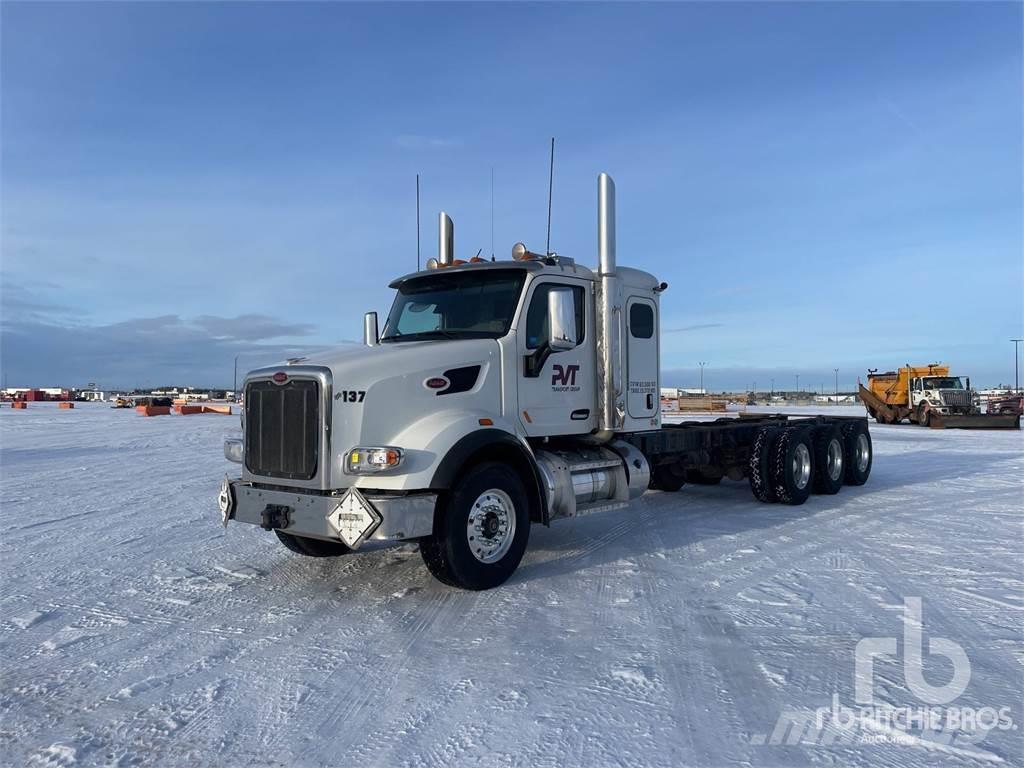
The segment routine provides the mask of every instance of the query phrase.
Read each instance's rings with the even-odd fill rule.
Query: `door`
[[[630,296],[626,305],[627,366],[626,385],[627,395],[626,400],[628,417],[636,419],[649,419],[659,415],[658,381],[659,377],[658,360],[657,308],[652,300],[642,297]]]
[[[546,436],[590,433],[596,422],[596,384],[592,302],[588,283],[581,281],[539,278],[530,285],[524,315],[520,320],[517,328],[519,420],[526,433],[532,436]],[[549,335],[548,310],[548,293],[554,288],[571,289],[573,296],[577,345],[571,350],[547,353],[544,348]],[[534,358],[531,364],[527,357]]]

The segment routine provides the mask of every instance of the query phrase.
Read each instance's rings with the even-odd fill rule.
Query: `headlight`
[[[238,463],[243,463],[243,441],[239,438],[224,438],[224,456],[229,460]]]
[[[362,474],[379,472],[396,468],[400,465],[403,459],[403,451],[399,448],[387,446],[381,447],[357,447],[352,449],[344,456],[343,463],[344,472],[348,474]]]

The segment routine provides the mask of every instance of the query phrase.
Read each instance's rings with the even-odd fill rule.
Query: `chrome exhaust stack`
[[[444,266],[450,266],[454,260],[454,225],[452,220],[443,210],[439,214],[439,221],[438,230],[439,234],[438,247],[438,264]]]
[[[599,281],[597,290],[598,334],[597,338],[598,388],[598,422],[601,438],[607,440],[623,426],[624,414],[620,345],[620,315],[621,309],[620,288],[616,270],[615,201],[615,186],[611,176],[602,172],[598,178],[598,273]]]

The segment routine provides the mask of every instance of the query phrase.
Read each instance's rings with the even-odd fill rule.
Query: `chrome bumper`
[[[294,491],[267,490],[239,480],[230,480],[219,501],[225,526],[229,520],[257,525],[268,529],[277,528],[295,535],[334,541],[338,541],[338,537],[328,523],[327,517],[338,505],[345,491],[339,491],[334,495],[323,495]],[[371,491],[364,491],[363,496],[379,515],[380,521],[366,537],[366,541],[381,542],[397,542],[429,536],[433,533],[434,510],[438,494],[423,493],[401,496],[375,494]],[[274,512],[271,518],[264,514],[268,507]],[[268,519],[277,524],[268,525]]]

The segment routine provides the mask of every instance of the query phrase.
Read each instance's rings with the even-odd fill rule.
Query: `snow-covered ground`
[[[2,533],[0,755],[8,765],[407,765],[411,766],[800,765],[910,766],[1020,764],[1022,759],[1024,442],[1019,432],[969,432],[872,425],[876,455],[870,483],[796,507],[757,505],[745,483],[649,494],[627,510],[533,529],[527,558],[507,586],[484,593],[457,592],[431,580],[413,546],[328,560],[304,559],[285,550],[270,533],[236,523],[222,530],[213,499],[224,473],[235,468],[221,457],[221,436],[236,429],[237,417],[145,417],[95,404],[60,412],[53,405],[31,404],[26,412],[0,408]],[[901,735],[855,711],[855,649],[864,638],[893,638],[900,650],[875,659],[871,676],[875,708],[938,706],[944,716],[1005,707],[1003,725],[981,738]],[[808,730],[801,739],[777,728],[834,702],[859,718],[852,732]],[[926,684],[942,687],[969,662],[967,687],[952,702],[937,702],[913,675],[914,631],[923,629]],[[906,598],[922,598],[923,621],[904,611]]]

